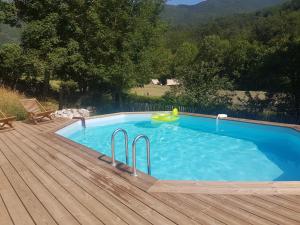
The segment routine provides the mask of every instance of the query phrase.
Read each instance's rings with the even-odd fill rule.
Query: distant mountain
[[[253,12],[264,8],[269,7],[286,2],[286,0],[207,0],[194,5],[176,5],[178,6],[170,5],[166,5],[164,10],[162,14],[162,18],[167,21],[174,25],[193,24],[198,23],[202,23],[206,22],[211,19],[239,13],[244,13]]]

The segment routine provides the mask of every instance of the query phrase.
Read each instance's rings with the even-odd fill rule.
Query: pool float
[[[174,122],[178,120],[179,118],[178,113],[178,109],[176,108],[174,108],[171,113],[159,113],[152,115],[152,120],[163,122]]]

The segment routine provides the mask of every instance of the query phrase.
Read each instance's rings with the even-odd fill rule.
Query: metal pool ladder
[[[141,139],[145,139],[146,143],[147,155],[147,167],[148,175],[151,175],[151,167],[150,148],[150,142],[149,138],[145,135],[138,135],[134,140],[132,144],[132,160],[133,164],[132,171],[132,176],[137,176],[136,159],[136,146],[137,142]],[[125,140],[125,148],[126,160],[126,164],[129,165],[128,154],[128,136],[127,131],[121,128],[119,128],[113,132],[111,139],[111,146],[112,162],[112,166],[116,167],[115,150],[115,136],[120,132],[122,132],[124,134]]]
[[[125,146],[126,162],[127,166],[129,162],[128,161],[128,135],[126,131],[123,129],[119,128],[113,132],[111,139],[111,146],[112,162],[112,166],[116,167],[115,152],[115,136],[120,132],[122,132],[124,134],[125,140]]]
[[[132,144],[132,157],[133,165],[132,176],[137,176],[136,161],[136,145],[139,140],[143,138],[146,142],[147,152],[147,165],[148,175],[151,175],[151,168],[150,151],[150,142],[149,138],[145,135],[138,135],[134,140]]]

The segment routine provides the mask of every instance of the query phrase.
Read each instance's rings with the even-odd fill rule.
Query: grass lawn
[[[170,87],[169,86],[151,85],[146,85],[142,88],[138,88],[140,87],[134,88],[133,87],[130,91],[130,93],[135,94],[139,96],[146,96],[155,97],[159,97],[163,96],[166,92],[170,91]]]
[[[130,91],[131,94],[135,94],[139,96],[160,97],[161,97],[167,92],[171,90],[171,87],[167,86],[153,85],[146,85],[142,88],[132,88]],[[222,96],[226,95],[230,97],[232,99],[232,103],[235,105],[239,105],[243,102],[247,102],[249,100],[249,96],[247,95],[245,91],[241,91],[235,90],[237,91],[221,91],[218,93]],[[250,91],[250,96],[254,99],[262,100],[266,99],[266,92],[258,91]]]

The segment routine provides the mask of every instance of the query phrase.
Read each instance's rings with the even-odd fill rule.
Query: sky
[[[193,5],[198,3],[202,1],[205,1],[203,0],[168,0],[167,3],[171,5],[185,4],[186,5]]]

